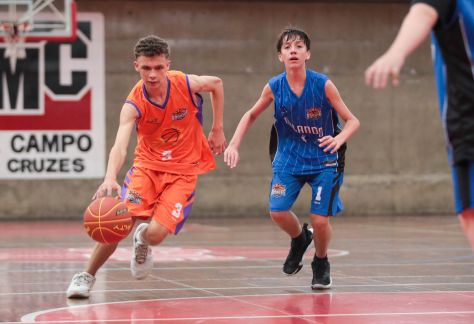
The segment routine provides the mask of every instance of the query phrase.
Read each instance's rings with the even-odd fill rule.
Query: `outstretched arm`
[[[394,41],[388,50],[371,65],[365,72],[365,81],[367,85],[376,89],[382,89],[386,87],[388,79],[391,75],[393,85],[397,86],[399,83],[399,74],[405,60],[426,38],[430,33],[438,18],[438,14],[436,10],[428,4],[418,3],[413,5],[405,18],[397,35]]]
[[[190,88],[193,93],[206,92],[210,92],[211,96],[211,102],[213,110],[213,121],[211,130],[208,137],[210,147],[215,154],[219,155],[223,153],[226,147],[226,141],[223,129],[224,92],[222,80],[220,78],[213,76],[205,76],[189,75]]]
[[[103,196],[112,196],[115,190],[119,195],[122,189],[117,182],[116,178],[125,161],[128,146],[133,128],[138,114],[134,107],[127,103],[123,105],[120,116],[120,122],[116,137],[115,142],[110,152],[106,174],[103,182],[99,187],[93,197],[93,199]]]
[[[325,90],[326,96],[338,114],[344,122],[344,126],[342,130],[338,135],[334,137],[330,136],[325,136],[319,139],[320,144],[319,145],[320,147],[324,147],[323,151],[333,153],[337,152],[341,145],[348,141],[351,136],[356,132],[360,125],[359,120],[353,115],[344,102],[341,97],[338,90],[332,81],[328,80],[325,85]]]
[[[267,84],[264,88],[260,97],[252,108],[247,111],[243,116],[240,121],[236,129],[228,148],[224,151],[224,160],[230,168],[236,167],[239,161],[239,155],[238,150],[240,146],[242,140],[245,135],[250,127],[257,118],[270,104],[273,100],[273,95],[270,86]]]

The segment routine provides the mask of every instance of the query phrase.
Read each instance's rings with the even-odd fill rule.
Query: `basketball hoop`
[[[0,25],[0,30],[4,32],[5,35],[4,40],[6,44],[6,49],[4,53],[4,57],[10,59],[10,65],[13,74],[16,69],[16,63],[18,59],[22,59],[26,58],[26,52],[24,44],[25,40],[29,27],[28,23],[24,23],[2,22]]]
[[[5,41],[5,38],[12,35],[20,36],[26,32],[25,42],[58,41],[72,41],[76,39],[76,4],[74,0],[0,0],[0,42]],[[18,31],[14,31],[15,24]],[[7,28],[11,32],[6,32]]]
[[[25,59],[28,47],[26,42],[61,41],[72,41],[76,39],[76,6],[74,0],[0,0],[0,48],[4,48],[4,58],[9,58],[12,73],[16,71],[17,60]]]

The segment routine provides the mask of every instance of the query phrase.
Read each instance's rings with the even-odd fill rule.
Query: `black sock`
[[[306,234],[304,230],[302,230],[299,236],[298,236],[294,238],[292,238],[292,241],[296,244],[301,245],[305,243],[306,241]]]
[[[313,259],[314,262],[321,262],[328,261],[327,254],[324,258],[320,258],[315,255]]]

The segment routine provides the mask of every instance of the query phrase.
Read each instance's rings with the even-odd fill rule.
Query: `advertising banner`
[[[102,15],[97,13],[78,13],[77,38],[73,41],[46,41],[24,43],[26,56],[19,58],[5,57],[6,43],[0,43],[0,179],[47,179],[92,178],[103,177],[105,172],[105,92],[104,81],[105,77],[104,56],[104,20]]]

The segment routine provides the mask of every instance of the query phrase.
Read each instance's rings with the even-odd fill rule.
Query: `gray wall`
[[[225,90],[225,131],[229,141],[241,116],[255,102],[269,78],[284,69],[277,59],[275,47],[276,37],[282,28],[290,24],[302,27],[310,34],[313,44],[309,67],[325,73],[334,81],[347,105],[362,122],[361,129],[349,143],[345,184],[341,193],[346,209],[345,214],[417,214],[452,213],[451,185],[438,111],[428,41],[407,62],[399,88],[378,92],[366,88],[363,81],[363,72],[370,62],[390,44],[408,8],[408,4],[369,4],[267,2],[211,1],[80,1],[77,6],[80,12],[103,12],[106,25],[106,91],[107,153],[113,144],[121,104],[138,77],[132,66],[132,48],[139,37],[153,33],[166,38],[172,46],[172,67],[189,73],[217,75],[223,79]],[[241,147],[241,164],[230,172],[219,157],[217,170],[200,178],[192,217],[266,215],[268,191],[271,172],[267,151],[269,130],[272,123],[272,109],[268,109],[249,132]],[[0,218],[78,218],[101,180],[1,181]],[[304,216],[309,208],[309,190],[305,188],[294,210]],[[211,118],[209,98],[205,98],[206,131]],[[126,166],[130,165],[134,156],[131,146]]]

